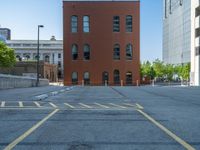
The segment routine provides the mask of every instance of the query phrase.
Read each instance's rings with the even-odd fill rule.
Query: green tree
[[[164,68],[166,69],[164,69],[165,71],[164,72],[166,73],[164,73],[168,80],[171,81],[172,81],[174,73],[174,66],[170,64],[166,64]]]
[[[165,69],[164,63],[158,59],[156,59],[153,63],[153,68],[155,72],[155,77],[163,77],[165,72],[164,71],[164,67]]]
[[[188,64],[184,64],[182,67],[181,76],[184,80],[188,80],[190,76],[190,63],[186,63]]]
[[[0,42],[0,67],[6,67],[4,68],[10,67],[14,65],[16,61],[14,50],[6,46],[7,45],[2,42]]]
[[[181,77],[182,67],[182,65],[178,65],[174,66],[174,73],[178,75],[180,77]]]
[[[147,77],[151,79],[153,79],[155,76],[155,72],[153,68],[151,63],[148,61],[144,62],[143,63],[141,66],[141,73],[142,77]]]

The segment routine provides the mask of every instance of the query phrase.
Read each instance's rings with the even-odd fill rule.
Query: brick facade
[[[103,85],[106,81],[110,85],[118,85],[122,83],[125,85],[136,85],[140,80],[139,66],[140,60],[140,1],[109,1],[105,2],[97,1],[99,2],[79,1],[64,1],[63,4],[64,40],[64,84],[69,85],[79,83],[77,84],[82,84],[83,80],[87,83],[91,85]],[[119,16],[120,23],[119,24],[120,28],[120,32],[113,32],[113,21],[114,16]],[[90,60],[84,60],[83,52],[85,43],[90,46]],[[89,32],[85,33],[83,31],[83,16],[89,16]],[[132,32],[126,32],[126,19],[127,15],[132,16]],[[77,21],[78,28],[76,33],[72,33],[72,28],[71,17],[73,16],[77,16],[78,23]],[[114,60],[113,56],[114,46],[118,43],[120,50],[120,60]],[[126,60],[126,48],[128,44],[132,44],[132,60]],[[72,60],[72,47],[73,43],[77,45],[78,52],[78,56],[76,60]],[[72,72],[77,72],[78,77],[78,81],[72,83]],[[84,73],[89,72],[89,82],[84,77]],[[119,71],[119,76],[114,78],[114,73],[115,69]],[[132,75],[132,81],[130,78]]]

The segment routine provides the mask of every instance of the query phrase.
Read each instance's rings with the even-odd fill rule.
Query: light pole
[[[40,32],[40,28],[41,28],[45,27],[42,25],[38,25],[38,35],[37,48],[37,78],[36,85],[38,88],[39,84],[39,58],[40,60],[39,51],[39,38]]]

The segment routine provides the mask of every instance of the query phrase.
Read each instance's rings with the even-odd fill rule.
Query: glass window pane
[[[72,16],[71,19],[71,31],[72,33],[76,33],[78,30],[78,17],[76,16]]]
[[[88,33],[86,32],[90,32],[90,25],[89,22],[90,24],[90,20],[89,16],[83,16],[83,32]]]
[[[126,59],[128,60],[132,60],[133,52],[132,53],[133,49],[132,51],[132,45],[130,44],[128,44],[126,48]]]
[[[73,44],[72,47],[72,58],[73,60],[77,60],[78,58],[78,48],[76,44]]]
[[[78,73],[77,72],[73,72],[72,74],[72,78],[71,81],[72,79],[72,84],[78,84]]]
[[[118,16],[114,16],[113,19],[113,32],[119,32],[120,30],[120,17]]]
[[[126,32],[132,32],[132,16],[128,15],[127,17],[126,15]]]
[[[77,79],[78,77],[77,72],[73,72],[72,75],[72,79]]]
[[[85,60],[89,60],[90,58],[90,46],[87,44],[85,44],[84,47],[84,58]]]
[[[85,21],[83,22],[89,22],[89,17],[88,16],[84,16],[83,20]]]
[[[120,48],[119,44],[116,44],[114,47],[113,59],[115,60],[119,60],[120,58]]]
[[[88,85],[89,83],[90,85],[90,76],[89,72],[85,72],[84,75],[84,84]]]

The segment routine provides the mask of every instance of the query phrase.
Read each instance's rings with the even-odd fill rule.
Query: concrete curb
[[[35,95],[34,100],[40,100],[48,98],[48,95],[47,94],[44,94],[36,96]]]
[[[51,92],[46,94],[43,94],[35,96],[34,97],[33,99],[36,100],[43,100],[49,97],[58,95],[58,94],[68,91],[72,90],[74,87],[67,87],[67,88],[56,91]]]

